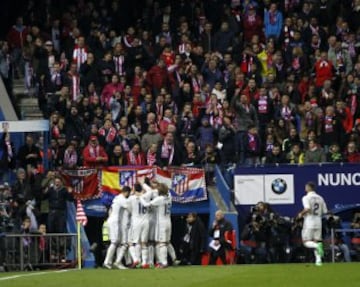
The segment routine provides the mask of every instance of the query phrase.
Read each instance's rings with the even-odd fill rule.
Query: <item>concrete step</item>
[[[29,97],[23,97],[21,98],[20,98],[18,103],[20,104],[18,105],[33,105],[37,106],[38,104],[38,100],[37,98]]]
[[[43,114],[40,112],[26,112],[28,113],[23,113],[22,119],[25,120],[29,120],[44,119]]]

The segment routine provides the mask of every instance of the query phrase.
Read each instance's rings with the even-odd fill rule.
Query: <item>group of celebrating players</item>
[[[121,193],[114,198],[109,212],[108,223],[110,244],[107,251],[103,266],[108,269],[116,268],[119,269],[128,269],[123,263],[125,255],[129,255],[131,259],[130,268],[140,267],[146,269],[154,266],[158,268],[164,268],[168,266],[168,253],[172,260],[173,264],[178,264],[176,257],[175,251],[170,242],[171,236],[171,208],[172,204],[171,197],[168,187],[165,184],[146,178],[143,183],[136,183],[133,190],[128,186],[124,186]]]

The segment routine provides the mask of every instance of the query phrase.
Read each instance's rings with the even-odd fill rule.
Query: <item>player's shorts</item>
[[[149,233],[148,240],[151,241],[155,241],[155,235],[156,225],[155,220],[151,219],[150,218],[149,225]]]
[[[304,242],[307,241],[321,241],[322,239],[322,229],[320,228],[303,228],[302,231],[302,239]]]
[[[135,243],[148,242],[149,234],[149,221],[147,220],[142,220],[144,221],[132,223],[131,230],[130,242]]]
[[[126,223],[126,225],[120,225],[119,230],[119,243],[121,244],[125,244],[129,242],[129,227]]]
[[[171,223],[167,223],[161,224],[161,223],[157,225],[155,231],[155,241],[158,242],[170,242],[171,238]]]
[[[108,223],[109,233],[109,239],[111,243],[118,243],[119,241],[119,226],[117,222],[112,223],[110,222]]]

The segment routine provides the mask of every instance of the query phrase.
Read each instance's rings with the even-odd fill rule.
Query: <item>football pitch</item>
[[[294,287],[299,286],[304,287],[311,286],[322,287],[324,286],[329,287],[360,286],[360,263],[338,263],[334,264],[328,263],[318,268],[312,264],[285,264],[263,265],[202,266],[196,267],[176,267],[164,269],[132,270],[115,270],[95,269],[73,270],[47,271],[20,273],[0,273],[0,287],[6,287],[11,286],[24,287],[28,286],[45,287],[59,286],[76,287],[108,286],[149,287],[212,287],[210,286],[222,287],[249,286],[254,287],[258,286],[265,287]]]

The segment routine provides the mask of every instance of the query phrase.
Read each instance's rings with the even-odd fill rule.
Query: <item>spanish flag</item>
[[[115,195],[119,194],[124,186],[128,186],[133,189],[134,184],[142,177],[147,177],[152,178],[154,173],[153,171],[153,167],[147,166],[139,167],[135,167],[112,167],[104,168],[102,171],[101,181],[102,191],[110,193]]]

